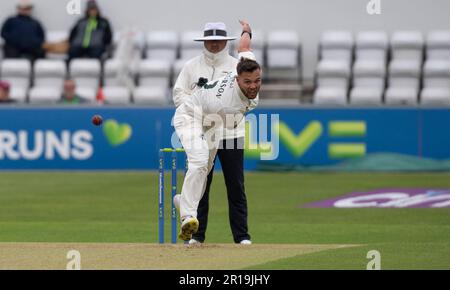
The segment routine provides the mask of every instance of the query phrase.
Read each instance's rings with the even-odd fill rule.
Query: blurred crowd
[[[68,54],[67,62],[74,58],[88,58],[103,59],[107,58],[112,44],[113,37],[112,29],[108,19],[102,16],[100,8],[98,4],[95,0],[88,0],[84,14],[73,26],[70,31],[68,39],[60,42],[54,43],[46,42],[46,32],[39,20],[33,16],[34,3],[30,0],[19,0],[17,4],[17,14],[10,17],[3,22],[1,29],[1,36],[4,40],[3,53],[5,58],[24,58],[34,62],[38,59],[45,58],[47,53]],[[0,80],[0,103],[13,102],[8,99],[9,85],[7,82]],[[64,91],[70,90],[73,85],[73,81],[69,80],[64,87]],[[65,98],[66,93],[62,98],[62,102],[68,102]],[[75,103],[81,101],[75,97]]]

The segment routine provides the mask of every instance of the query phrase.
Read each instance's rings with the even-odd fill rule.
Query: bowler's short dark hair
[[[237,66],[237,71],[238,75],[242,74],[243,72],[247,72],[251,73],[259,69],[260,70],[261,68],[259,64],[254,60],[253,60],[246,58],[241,58]]]

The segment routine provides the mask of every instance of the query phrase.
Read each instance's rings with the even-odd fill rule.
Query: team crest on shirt
[[[211,84],[205,84],[204,87],[206,89],[212,89],[217,86],[218,82],[217,80],[216,82],[215,82]]]

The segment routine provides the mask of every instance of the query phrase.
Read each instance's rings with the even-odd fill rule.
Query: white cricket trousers
[[[185,112],[182,104],[177,110],[174,117],[174,127],[187,156],[188,162],[188,167],[181,192],[180,207],[180,215],[181,219],[188,216],[197,217],[197,209],[206,187],[207,177],[214,164],[214,159],[217,152],[217,147],[207,143],[208,138],[204,138],[204,130],[201,121],[194,122],[194,118]]]

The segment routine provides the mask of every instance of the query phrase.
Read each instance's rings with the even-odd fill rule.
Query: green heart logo
[[[130,125],[128,124],[120,124],[115,120],[106,120],[103,127],[103,132],[106,138],[111,146],[118,146],[128,141],[130,138],[132,134],[132,129]]]

